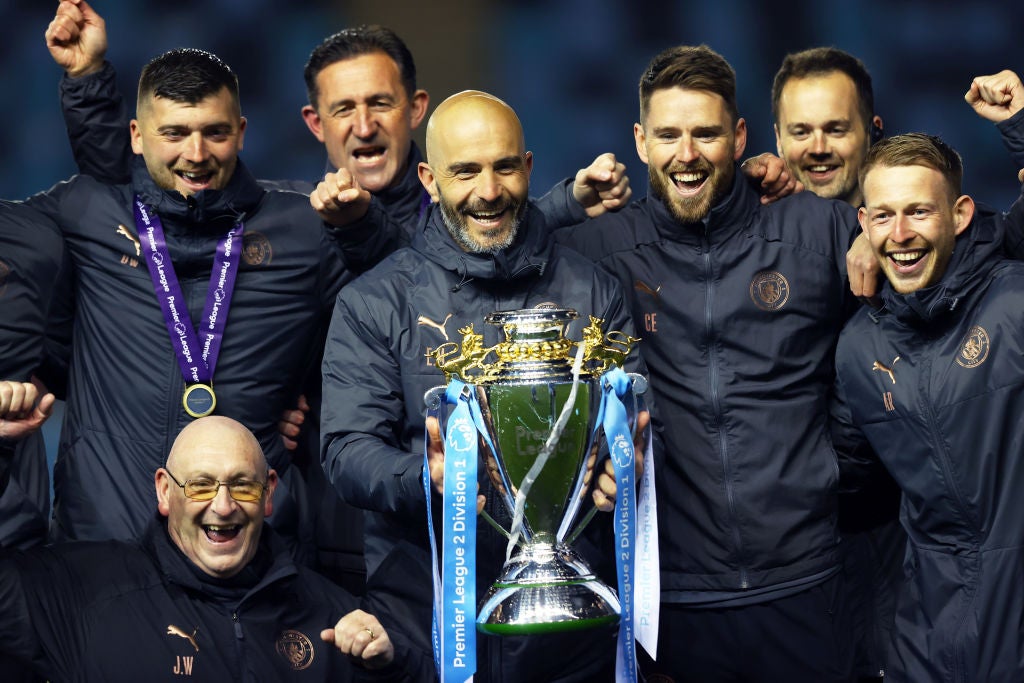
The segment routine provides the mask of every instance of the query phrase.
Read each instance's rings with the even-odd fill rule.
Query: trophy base
[[[565,546],[554,547],[546,543],[534,543],[515,555],[505,564],[501,576],[489,589],[478,610],[477,627],[480,632],[496,635],[526,635],[581,630],[616,624],[619,619],[620,605],[615,591],[595,577],[589,568],[576,552]]]

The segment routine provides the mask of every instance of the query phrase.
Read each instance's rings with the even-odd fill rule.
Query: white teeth
[[[821,173],[827,172],[832,169],[828,166],[819,165],[817,166],[811,166],[808,170],[812,172]]]
[[[229,525],[225,526],[217,525],[207,525],[207,529],[211,531],[217,532],[235,529],[237,525]]]
[[[894,253],[890,254],[892,259],[898,262],[911,262],[920,258],[924,255],[924,251],[916,251],[912,252],[908,252]]]
[[[686,172],[682,173],[678,173],[670,174],[674,182],[692,183],[701,181],[705,177],[702,173],[696,172]]]

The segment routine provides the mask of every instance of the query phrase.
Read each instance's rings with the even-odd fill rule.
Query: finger
[[[51,393],[47,393],[40,400],[36,408],[36,418],[42,422],[49,418],[52,413],[57,398]]]
[[[598,488],[593,491],[592,498],[597,509],[603,512],[611,512],[614,508],[614,496],[609,497],[603,490]]]
[[[305,413],[310,411],[310,406],[306,397],[304,393],[298,397],[298,408]]]
[[[1018,176],[1018,181],[1023,184],[1024,184],[1024,168],[1023,168],[1019,171]]]
[[[90,23],[102,23],[103,21],[99,14],[84,0],[77,0],[77,5],[86,21]]]
[[[428,443],[427,447],[429,474],[435,490],[442,495],[444,491],[444,453],[439,421],[435,416],[428,416],[425,421]]]
[[[298,442],[282,434],[281,437],[282,444],[285,449],[289,451],[293,451],[297,449],[298,445]]]
[[[483,510],[486,503],[486,497],[483,495],[477,495],[477,514],[479,515]]]
[[[309,197],[312,208],[318,213],[323,213],[326,209],[325,205],[320,193],[321,183],[316,187],[313,192],[311,192]]]
[[[20,420],[26,416],[26,408],[31,406],[31,404],[26,405],[26,395],[28,391],[24,383],[14,382],[11,388],[9,403],[7,411],[11,419]]]
[[[978,80],[976,77],[972,82],[964,97],[965,101],[973,107],[981,98],[980,88],[978,84]]]

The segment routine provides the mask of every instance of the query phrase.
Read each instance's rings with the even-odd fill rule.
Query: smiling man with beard
[[[308,681],[380,681],[422,683],[433,680],[430,664],[393,630],[385,631],[375,616],[358,608],[359,600],[321,576],[294,564],[280,539],[263,521],[273,510],[273,498],[279,482],[252,433],[235,420],[214,415],[188,424],[176,438],[165,465],[154,476],[158,515],[151,516],[145,532],[135,541],[81,542],[18,552],[0,552],[0,651],[26,663],[48,680],[116,681],[223,680],[281,681],[298,675]],[[39,398],[33,384],[0,380],[0,493],[6,485],[6,472],[13,445],[37,430],[52,410],[53,395]]]
[[[499,99],[483,92],[465,91],[441,103],[427,124],[427,161],[418,165],[419,177],[434,203],[409,248],[399,250],[339,292],[326,347],[323,368],[322,462],[329,478],[344,501],[366,510],[367,594],[389,601],[389,613],[405,610],[423,651],[430,653],[432,601],[431,559],[423,482],[425,390],[445,383],[443,373],[428,362],[430,351],[458,338],[459,330],[473,323],[488,347],[502,340],[502,330],[483,321],[490,312],[552,305],[575,309],[580,314],[565,336],[578,340],[588,315],[603,319],[607,328],[633,332],[618,283],[587,259],[549,239],[549,225],[528,196],[533,157],[525,146],[522,128],[515,112]],[[601,628],[585,632],[477,639],[477,682],[591,682],[613,680],[613,631]],[[477,532],[477,570],[481,576],[496,576],[505,558],[506,538],[482,523]],[[594,571],[610,570],[611,551],[606,526],[593,523],[580,541],[580,550]],[[509,518],[497,496],[482,484],[488,512],[507,526]],[[398,584],[380,581],[398,567],[406,579]]]
[[[710,683],[730,681],[849,681],[852,675],[851,637],[840,572],[836,518],[837,465],[829,442],[825,409],[834,374],[832,352],[840,330],[856,304],[845,279],[845,255],[858,226],[851,206],[803,192],[764,206],[736,165],[746,146],[746,124],[736,109],[735,75],[729,64],[709,47],[680,46],[657,54],[639,79],[640,121],[634,125],[636,149],[649,170],[650,194],[623,210],[558,233],[558,240],[581,251],[620,279],[640,335],[657,408],[654,418],[665,443],[665,463],[657,469],[659,490],[673,492],[659,501],[662,606],[657,661],[641,661],[647,680]]]

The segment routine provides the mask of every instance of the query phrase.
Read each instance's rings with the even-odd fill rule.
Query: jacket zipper
[[[919,390],[921,409],[925,416],[932,446],[941,467],[943,475],[948,484],[948,490],[952,492],[958,509],[966,523],[972,520],[960,489],[956,486],[947,450],[943,445],[936,417],[933,410],[929,392],[932,363],[932,358],[928,357],[923,361]],[[953,663],[953,681],[965,681],[964,664],[962,660],[963,648],[963,626],[969,615],[966,610],[959,620],[952,659]],[[976,538],[980,532],[972,524],[972,532]]]
[[[705,231],[702,241],[702,247],[706,281],[705,296],[705,331],[708,344],[709,372],[709,388],[719,441],[720,457],[723,470],[727,501],[731,521],[730,526],[734,545],[736,550],[739,573],[739,588],[744,589],[749,588],[749,580],[747,570],[742,561],[742,541],[737,520],[735,493],[731,473],[731,465],[719,390],[719,364],[717,355],[714,349],[713,300],[713,272],[710,249],[710,240],[708,234],[710,227],[705,221]]]

